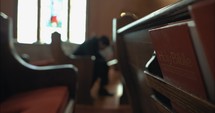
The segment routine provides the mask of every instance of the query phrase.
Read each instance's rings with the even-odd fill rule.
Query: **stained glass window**
[[[47,43],[47,44],[51,43],[51,34],[56,31],[60,33],[61,33],[61,40],[64,41],[68,41],[74,43],[81,43],[85,40],[86,24],[86,0],[18,0],[18,13],[17,36],[18,42],[23,43],[32,43],[36,42],[43,43]]]
[[[51,41],[51,32],[52,34],[55,30],[56,31],[60,33],[61,33],[61,37],[62,41],[66,41],[68,36],[67,37],[68,19],[68,0],[43,0],[42,2],[41,0],[41,5],[40,22],[40,31],[41,43],[50,43]]]

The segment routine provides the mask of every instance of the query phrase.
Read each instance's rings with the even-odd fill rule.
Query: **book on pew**
[[[152,41],[153,46],[156,52],[157,57],[161,70],[164,80],[176,87],[191,94],[206,100],[208,99],[204,82],[203,76],[200,69],[196,53],[193,44],[189,26],[190,21],[184,21],[182,22],[172,23],[168,25],[161,27],[156,28],[149,30]]]
[[[198,32],[196,33],[191,33],[194,34],[199,34],[196,36],[191,36],[194,37],[195,37],[195,39],[193,38],[194,46],[196,50],[200,66],[201,67],[204,79],[206,81],[206,85],[209,98],[214,104],[215,102],[215,1],[209,0],[201,2],[200,2],[189,7],[189,11],[193,20],[194,20],[194,24],[191,27],[193,32]]]

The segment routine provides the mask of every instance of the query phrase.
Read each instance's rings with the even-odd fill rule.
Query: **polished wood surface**
[[[94,65],[93,60],[94,62],[93,56],[76,56],[71,54],[71,56],[66,55],[62,47],[61,36],[61,34],[57,32],[53,32],[55,33],[52,33],[52,41],[50,45],[50,48],[52,56],[54,59],[54,63],[57,64],[71,64],[77,67],[78,69],[78,86],[76,104],[83,104],[87,105],[88,104],[92,104],[92,99],[90,95],[90,91],[93,74]],[[72,51],[71,52],[72,54]]]
[[[0,53],[1,57],[0,78],[0,111],[2,113],[20,112],[41,113],[62,113],[67,105],[67,102],[74,99],[76,93],[77,83],[77,68],[70,64],[60,65],[40,66],[36,66],[29,64],[21,58],[18,54],[14,45],[14,41],[12,33],[12,22],[11,18],[4,14],[0,12],[0,41],[1,49]],[[69,107],[74,107],[74,104]]]
[[[178,105],[184,109],[189,109],[190,113],[214,113],[215,111],[215,105],[205,100],[199,98],[178,88],[172,85],[161,78],[154,75],[146,71],[145,72],[147,75],[147,79],[149,86],[156,90],[167,97],[168,98],[172,101],[177,103]],[[165,112],[163,113],[167,113],[169,112]],[[174,111],[170,112],[172,113]]]
[[[99,84],[100,81],[98,79],[95,83],[91,90],[91,95],[93,99],[93,104],[89,105],[79,105],[81,104],[76,105],[75,109],[75,113],[132,113],[132,110],[130,104],[121,104],[120,101],[124,89],[123,88],[122,81],[122,77],[121,73],[113,68],[110,68],[109,73],[109,82],[106,88],[107,88],[108,91],[114,94],[114,96],[102,96],[104,97],[99,96],[97,92],[98,92]]]

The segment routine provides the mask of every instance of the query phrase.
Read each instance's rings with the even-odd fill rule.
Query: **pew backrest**
[[[91,90],[93,73],[94,64],[93,60],[94,62],[93,56],[76,56],[71,54],[70,56],[66,55],[64,52],[62,47],[61,36],[58,32],[54,32],[52,35],[52,41],[50,47],[52,55],[56,64],[72,64],[78,68],[78,87],[76,103],[79,104],[92,104],[93,100],[91,96],[90,91]]]

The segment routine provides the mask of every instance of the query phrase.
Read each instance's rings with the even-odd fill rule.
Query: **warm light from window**
[[[61,40],[64,41],[70,41],[68,42],[79,44],[84,42],[85,41],[86,29],[86,1],[88,0],[70,0],[70,4],[68,6],[68,0],[18,0],[18,8],[17,29],[17,41],[20,43],[35,43],[33,42],[47,43],[47,44],[51,43],[51,33],[55,32],[56,31],[60,33],[61,33]],[[40,10],[38,13],[38,6],[40,6]],[[70,20],[68,22],[68,15]],[[40,28],[37,28],[39,24]],[[38,23],[38,18],[39,20],[40,23]],[[39,41],[37,40],[38,38],[39,36]],[[42,3],[40,4],[37,3]],[[69,11],[70,13],[67,12]]]
[[[37,19],[38,15],[37,10],[37,6],[38,0],[18,0],[18,6],[17,29],[17,41],[20,43],[33,43],[37,41]]]
[[[60,33],[61,35],[61,40],[63,41],[67,41],[68,19],[68,0],[41,0],[41,7],[40,12],[41,10],[40,17],[40,43],[45,43],[50,44],[51,42],[51,34],[56,31]]]
[[[85,41],[86,31],[86,1],[88,0],[71,0],[70,5],[71,9],[70,14],[70,32],[69,30],[70,36],[70,42],[80,44],[84,42]]]

